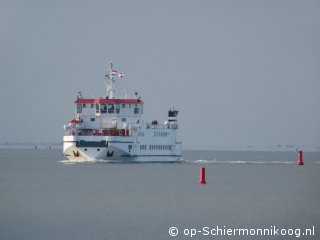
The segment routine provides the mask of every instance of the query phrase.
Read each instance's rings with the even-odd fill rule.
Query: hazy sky
[[[145,116],[147,120],[157,119],[162,120],[167,116],[167,109],[173,105],[180,110],[179,118],[183,143],[187,145],[245,145],[266,146],[280,144],[289,144],[303,146],[320,146],[320,1],[295,0],[271,1],[229,1],[199,0],[117,1],[95,0],[82,1],[0,0],[0,107],[1,111],[0,126],[0,141],[19,142],[29,141],[38,142],[62,142],[63,126],[66,121],[74,116],[74,101],[80,89],[88,97],[105,95],[104,78],[105,64],[113,59],[115,68],[127,76],[118,81],[117,89],[126,88],[130,94],[138,91],[145,103]]]

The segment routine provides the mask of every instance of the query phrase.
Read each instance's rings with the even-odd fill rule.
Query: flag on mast
[[[115,75],[119,77],[119,78],[123,78],[124,76],[124,74],[115,70],[112,69],[112,75]]]
[[[118,76],[119,78],[123,78],[124,76],[124,74],[113,69],[112,70],[111,72],[112,76]],[[109,74],[106,74],[106,75],[110,80],[110,78]]]

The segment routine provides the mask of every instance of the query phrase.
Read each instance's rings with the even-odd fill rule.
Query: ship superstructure
[[[179,136],[177,115],[178,111],[173,108],[169,109],[167,118],[162,124],[156,120],[148,122],[143,119],[143,107],[144,103],[136,92],[134,97],[130,98],[126,96],[122,98],[116,98],[114,85],[116,78],[123,78],[123,74],[113,69],[113,64],[111,63],[109,68],[106,72],[105,77],[107,81],[107,94],[105,97],[93,98],[87,98],[83,97],[80,91],[75,102],[76,106],[76,112],[75,117],[64,126],[65,132],[63,140],[63,152],[65,156],[71,160],[80,160],[78,161],[98,159],[122,161],[175,161],[179,160],[182,154],[182,144]]]

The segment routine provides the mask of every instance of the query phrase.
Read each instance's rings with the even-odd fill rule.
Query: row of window
[[[144,113],[143,112],[143,106],[140,104],[77,104],[77,113],[82,113],[82,110],[85,108],[95,108],[96,113],[107,113],[112,114],[116,113],[118,114],[120,113],[120,109],[130,108],[134,108],[134,114]]]
[[[90,118],[90,121],[94,122],[95,120],[95,118]],[[126,122],[126,118],[122,118],[122,120],[121,118],[122,122]],[[144,136],[143,132],[141,136]],[[140,134],[139,135],[140,137]]]
[[[118,113],[116,114],[120,113],[120,106],[118,104],[114,106],[114,104],[96,104],[96,113],[110,113],[108,114],[114,113]]]
[[[157,137],[167,137],[169,133],[167,132],[154,132],[154,136]]]
[[[115,105],[122,108],[133,108],[133,107],[137,108],[138,106],[138,104],[87,104],[83,103],[85,104],[77,104],[83,108],[94,108],[94,105]]]
[[[171,150],[171,145],[149,145],[149,150]],[[147,145],[140,145],[140,150],[147,150]],[[131,150],[132,150],[132,145],[128,145],[128,149]],[[100,149],[98,148],[95,150],[100,151]],[[84,151],[87,151],[87,148],[85,148]]]
[[[171,145],[149,145],[149,150],[171,150]],[[147,150],[147,145],[140,145],[140,150]]]
[[[140,145],[140,150],[147,150],[147,145]]]

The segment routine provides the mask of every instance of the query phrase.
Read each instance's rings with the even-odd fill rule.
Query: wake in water
[[[64,164],[73,164],[80,163],[84,164],[93,163],[119,163],[123,164],[142,163],[178,163],[181,161],[181,157],[173,156],[138,156],[134,157],[125,157],[117,159],[107,160],[103,159],[99,159],[79,160],[64,160],[58,161]]]
[[[201,159],[197,160],[187,160],[183,159],[179,162],[183,163],[194,164],[296,164],[296,162],[294,161],[246,161],[228,160],[216,160],[218,159],[206,160]]]
[[[166,164],[170,163],[193,164],[292,164],[294,165],[298,163],[295,161],[255,161],[245,160],[247,161],[239,160],[219,160],[215,159],[209,160],[202,159],[194,160],[189,160],[181,158],[183,159],[173,162],[150,161],[133,161],[111,160],[98,159],[82,160],[68,160],[66,159],[58,161],[59,162],[63,164],[69,165],[74,164],[91,164],[95,163],[112,164],[131,164],[152,163],[157,163]],[[316,161],[312,162],[309,163],[313,163],[320,164],[320,161]]]
[[[71,160],[66,159],[58,161],[59,162],[67,165],[72,164],[85,164],[102,163],[123,163],[122,161],[112,160],[97,159],[81,160]]]
[[[194,160],[181,159],[175,163],[196,164],[296,164],[296,162],[294,161],[245,161],[225,160],[216,160],[218,159],[206,160],[202,159]],[[123,163],[127,164],[130,163],[170,163],[168,162],[160,162],[149,161],[151,162],[145,161],[136,161],[126,162],[119,160],[109,160],[99,159],[79,160],[71,160],[63,159],[65,160],[60,160],[59,162],[67,165],[72,164],[89,164],[98,163],[111,164],[118,163],[116,164]],[[316,163],[320,163],[320,162],[316,162]]]

